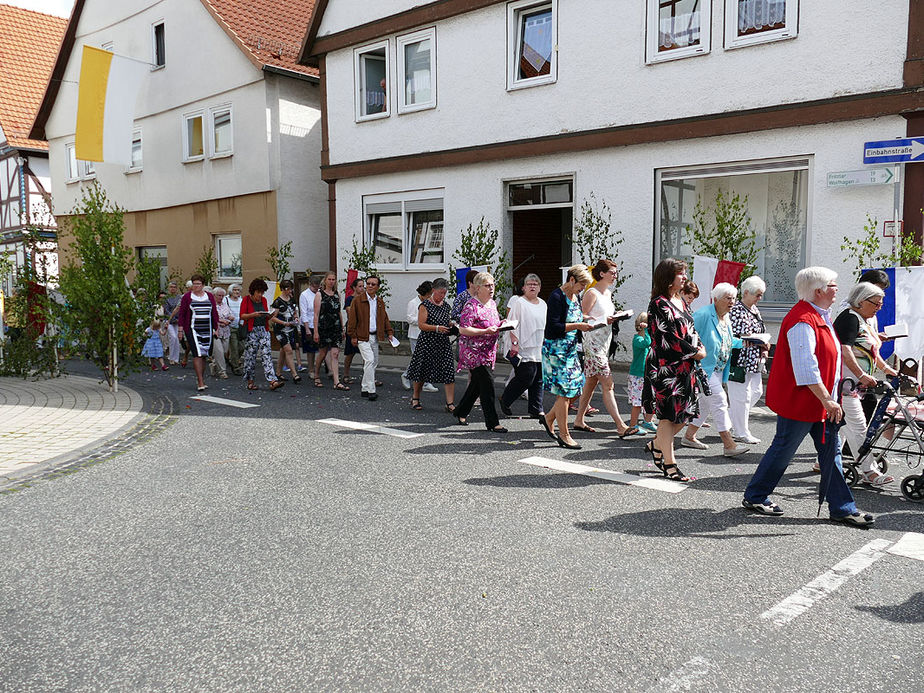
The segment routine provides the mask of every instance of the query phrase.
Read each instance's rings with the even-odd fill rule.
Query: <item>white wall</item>
[[[396,14],[418,6],[429,4],[434,0],[379,0],[359,2],[355,0],[332,0],[327,7],[317,36],[324,36],[367,23],[371,21]]]
[[[277,191],[278,245],[292,240],[293,257],[290,261],[293,271],[303,271],[309,267],[316,271],[328,268],[328,237],[327,186],[320,178],[320,87],[314,83],[268,74],[266,80],[266,106],[273,124],[270,151],[272,184]]]
[[[152,23],[165,20],[166,67],[148,73],[136,106],[136,123],[143,131],[144,172],[126,175],[124,166],[97,163],[98,178],[113,200],[130,211],[155,208],[267,190],[270,186],[263,74],[244,55],[197,0],[129,0],[118,3],[88,0],[78,26],[77,39],[59,93],[46,127],[53,179],[56,185],[54,206],[56,215],[70,211],[80,196],[78,184],[63,184],[66,177],[65,143],[73,142],[82,44],[98,46],[111,41],[116,54],[151,61]],[[182,114],[199,108],[231,102],[233,107],[234,154],[231,158],[186,164],[182,163]]]
[[[438,76],[438,108],[361,123],[355,123],[353,50],[346,49],[329,54],[326,61],[332,164],[618,125],[729,111],[901,87],[907,35],[907,2],[856,1],[847,12],[839,1],[801,0],[798,38],[732,50],[723,50],[724,3],[713,0],[712,53],[650,66],[645,64],[645,2],[614,3],[610,0],[559,1],[558,83],[506,92],[506,5],[502,3],[440,22],[437,26]],[[389,37],[392,58],[390,92],[395,93],[394,37]]]
[[[860,168],[864,141],[903,135],[906,121],[899,116],[846,123],[595,151],[398,174],[367,179],[342,180],[337,183],[338,257],[342,257],[352,238],[354,229],[363,228],[362,195],[436,187],[445,187],[444,210],[448,258],[459,240],[460,230],[484,215],[487,222],[506,230],[508,249],[510,223],[504,205],[504,181],[522,176],[547,177],[575,172],[575,207],[579,207],[592,191],[610,205],[614,226],[622,229],[627,239],[620,258],[634,277],[621,288],[620,299],[637,311],[647,308],[653,257],[655,199],[654,176],[656,169],[796,156],[810,156],[808,263],[828,265],[847,278],[851,269],[842,265],[840,245],[844,235],[859,236],[868,212],[882,220],[891,218],[893,186],[840,189],[826,188],[827,172]],[[391,308],[396,315],[422,279],[447,274],[436,269],[425,272],[386,273],[391,289]],[[842,278],[845,293],[851,282]]]

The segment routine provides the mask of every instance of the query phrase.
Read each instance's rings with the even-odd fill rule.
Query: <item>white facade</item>
[[[700,55],[658,62],[646,44],[647,10],[658,2],[552,1],[554,59],[551,74],[539,84],[519,89],[510,79],[516,11],[544,4],[529,2],[499,3],[427,25],[376,37],[363,45],[341,48],[325,54],[331,179],[336,179],[338,258],[343,258],[354,238],[370,241],[373,203],[394,198],[439,197],[442,201],[446,259],[441,265],[385,267],[395,307],[404,304],[422,279],[445,275],[462,230],[482,218],[501,231],[505,248],[514,250],[517,211],[509,208],[509,184],[554,179],[573,183],[572,205],[550,205],[576,213],[592,193],[612,209],[612,226],[626,237],[620,258],[632,278],[620,289],[620,301],[639,312],[647,307],[652,269],[661,256],[660,237],[665,219],[662,183],[673,176],[686,176],[705,203],[721,184],[748,196],[751,218],[762,245],[758,271],[776,277],[778,307],[765,306],[765,317],[781,316],[797,265],[824,264],[848,276],[840,247],[845,236],[859,236],[868,215],[881,221],[893,218],[894,185],[839,189],[826,187],[827,173],[861,168],[864,141],[905,136],[907,122],[899,115],[799,126],[696,138],[679,137],[630,146],[563,148],[564,153],[491,160],[489,148],[484,162],[450,166],[400,161],[403,172],[337,175],[339,165],[374,166],[377,159],[492,145],[639,124],[653,127],[666,120],[705,117],[902,88],[909,11],[906,3],[860,3],[848,13],[836,12],[839,3],[799,1],[797,26],[781,40],[727,47],[726,10],[737,2],[712,0],[711,35]],[[357,117],[357,57],[370,46],[386,44],[389,96],[399,91],[397,46],[402,36],[435,26],[436,107],[402,115],[394,106],[387,116]],[[345,0],[330,2],[318,36],[347,28]],[[786,227],[780,217],[786,201],[791,201],[798,223]]]
[[[55,214],[68,214],[80,200],[82,180],[97,177],[111,199],[130,212],[153,210],[271,191],[276,193],[278,225],[268,224],[266,246],[279,242],[293,241],[292,269],[327,266],[327,235],[326,188],[316,174],[320,163],[319,90],[316,81],[302,74],[284,75],[263,71],[236,45],[198,0],[128,0],[118,3],[88,0],[80,17],[77,34],[63,82],[46,125],[52,176],[56,182]],[[141,163],[133,167],[103,163],[94,164],[95,174],[69,170],[68,146],[73,144],[81,50],[84,44],[111,49],[115,54],[152,62],[153,26],[163,22],[167,57],[163,67],[150,69],[136,106],[135,129],[141,140]],[[231,151],[215,151],[213,117],[229,108],[231,112]],[[203,156],[190,158],[187,151],[186,118],[202,115]]]

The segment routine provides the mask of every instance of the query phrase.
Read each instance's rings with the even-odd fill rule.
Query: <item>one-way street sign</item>
[[[864,146],[863,164],[888,163],[898,163],[924,161],[924,137],[897,139],[881,141],[866,142]]]

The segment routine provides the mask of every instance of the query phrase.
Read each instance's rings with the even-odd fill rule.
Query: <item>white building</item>
[[[246,281],[270,273],[266,249],[292,241],[291,270],[325,269],[330,263],[326,191],[318,176],[320,141],[320,88],[316,69],[297,64],[300,40],[311,15],[314,0],[293,0],[257,8],[245,0],[77,0],[54,72],[32,133],[48,139],[52,178],[55,184],[54,214],[71,214],[87,181],[97,178],[112,201],[126,209],[126,242],[142,256],[159,258],[164,273],[175,270],[188,277],[206,246],[213,246],[219,262],[219,282]],[[74,151],[75,118],[82,47],[87,44],[151,63],[137,103],[131,167],[77,161]]]
[[[593,193],[613,210],[613,225],[627,235],[620,258],[633,277],[619,293],[623,302],[638,311],[647,307],[652,267],[664,256],[691,254],[679,231],[692,223],[696,199],[710,204],[719,188],[744,195],[761,244],[758,272],[768,283],[764,316],[780,316],[795,298],[792,277],[803,265],[824,264],[847,274],[840,248],[844,235],[860,235],[868,213],[882,222],[893,218],[893,185],[829,189],[827,173],[861,169],[864,142],[924,133],[924,2],[851,3],[799,0],[583,0],[460,0],[360,3],[332,0],[320,4],[305,38],[302,62],[319,65],[326,96],[322,176],[335,191],[338,259],[356,236],[375,246],[396,300],[405,301],[421,278],[444,274],[461,230],[482,217],[501,230],[518,276],[537,270],[548,293],[560,279],[557,267],[573,260],[569,234],[580,206]],[[909,165],[904,185],[904,227],[920,237],[924,194],[924,166]]]

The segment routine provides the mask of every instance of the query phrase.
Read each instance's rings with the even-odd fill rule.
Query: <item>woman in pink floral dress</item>
[[[470,372],[469,385],[453,413],[462,425],[467,425],[467,418],[476,400],[480,399],[487,429],[492,432],[506,433],[507,429],[501,426],[496,411],[493,378],[499,327],[501,321],[493,298],[495,285],[492,275],[483,272],[477,274],[472,281],[469,291],[472,296],[462,310],[459,322],[459,352],[458,371],[467,368]]]

